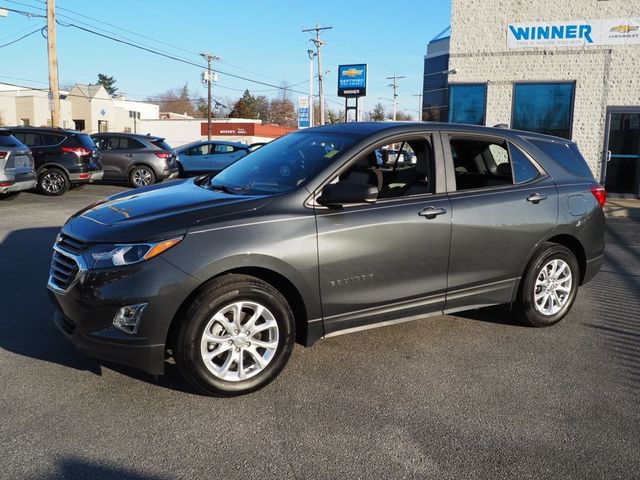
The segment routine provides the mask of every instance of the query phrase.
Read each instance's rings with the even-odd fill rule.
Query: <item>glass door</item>
[[[604,176],[603,181],[609,193],[640,195],[640,107],[617,107],[608,109],[607,121],[606,154],[606,163],[603,170]]]

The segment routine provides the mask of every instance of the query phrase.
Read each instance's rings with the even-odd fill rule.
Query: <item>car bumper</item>
[[[166,179],[178,177],[179,173],[179,170],[177,166],[173,168],[168,168],[164,170],[161,176],[164,179]]]
[[[38,181],[34,178],[26,180],[18,180],[10,184],[11,185],[0,186],[0,194],[6,194],[11,193],[18,192],[31,189],[35,187]]]
[[[75,183],[90,183],[102,179],[104,174],[103,170],[98,170],[96,171],[72,173],[69,174],[69,178],[70,182]]]
[[[61,290],[50,280],[48,286],[49,296],[55,307],[53,321],[67,338],[84,354],[102,360],[133,367],[155,375],[164,374],[165,346],[169,329],[177,310],[189,293],[196,288],[195,280],[159,257],[142,264],[116,269],[80,271],[66,292]],[[135,334],[126,333],[114,327],[113,320],[122,307],[147,302]]]
[[[591,280],[597,273],[600,269],[603,263],[604,255],[597,256],[599,257],[591,259],[586,262],[586,266],[584,276],[582,280],[582,284],[584,284]]]

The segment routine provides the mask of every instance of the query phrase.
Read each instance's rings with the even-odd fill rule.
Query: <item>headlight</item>
[[[110,244],[98,245],[91,250],[84,256],[90,269],[110,268],[116,266],[121,266],[135,264],[152,258],[164,252],[179,243],[183,239],[181,237],[171,239],[158,242],[148,243],[126,244]]]

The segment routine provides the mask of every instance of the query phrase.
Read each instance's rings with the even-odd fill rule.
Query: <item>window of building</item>
[[[514,85],[512,117],[512,128],[520,130],[530,131],[562,137],[569,139],[571,135],[575,83],[520,83]]]
[[[449,96],[449,122],[477,125],[483,125],[485,121],[486,105],[486,84],[459,84],[457,85],[450,85]]]
[[[75,130],[80,131],[84,131],[85,129],[85,120],[81,119],[74,119],[73,121],[75,126]]]

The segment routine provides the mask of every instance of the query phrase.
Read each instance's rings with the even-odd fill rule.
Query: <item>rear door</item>
[[[448,312],[482,306],[510,302],[519,278],[522,274],[527,260],[540,239],[556,226],[558,214],[558,201],[556,188],[552,180],[526,152],[513,143],[499,137],[444,133],[443,144],[447,162],[447,183],[450,194],[452,217],[451,250],[450,254],[446,308]]]

